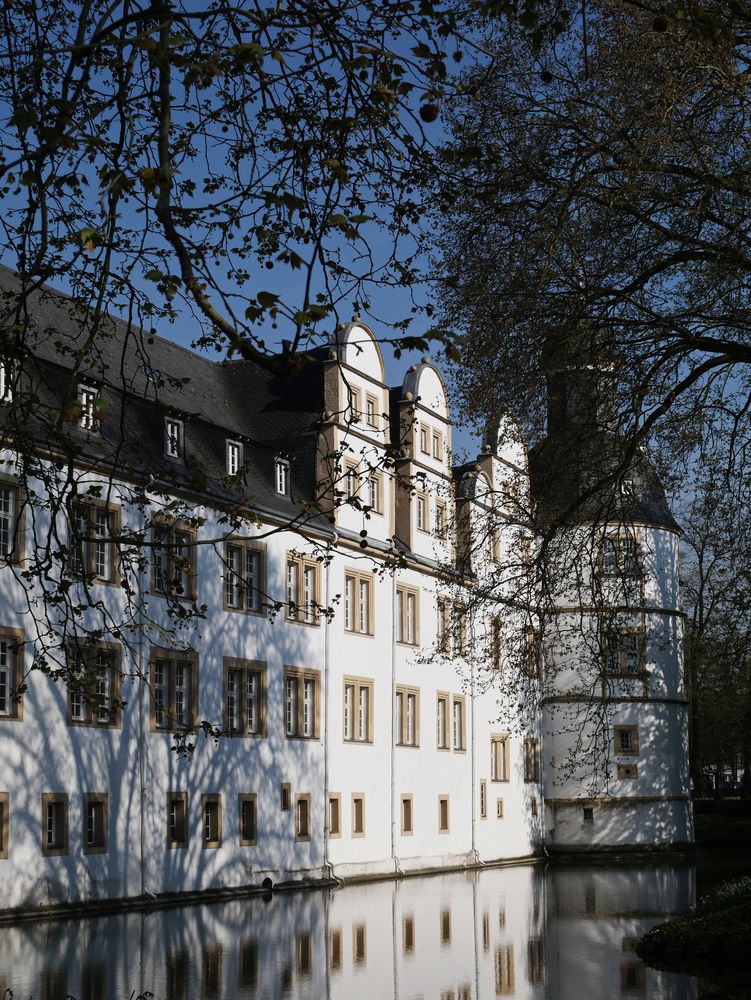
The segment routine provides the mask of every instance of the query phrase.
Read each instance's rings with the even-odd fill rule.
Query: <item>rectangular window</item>
[[[83,854],[106,853],[108,849],[108,793],[83,793]]]
[[[344,612],[345,630],[354,633],[372,635],[373,631],[372,598],[373,576],[348,571],[345,575]]]
[[[288,553],[286,564],[286,619],[312,625],[319,625],[318,609],[319,565],[316,560]]]
[[[497,947],[495,958],[495,988],[496,996],[512,996],[515,992],[514,952],[513,943]]]
[[[526,738],[524,742],[525,766],[525,782],[540,782],[540,749],[539,740],[535,738]]]
[[[415,747],[419,745],[419,689],[408,687],[398,686],[395,693],[396,731],[396,741],[398,745]]]
[[[495,616],[491,619],[489,628],[491,669],[498,674],[502,669],[502,647],[501,620],[499,616]]]
[[[228,476],[237,476],[242,466],[243,458],[242,444],[238,441],[226,440],[226,472]]]
[[[231,658],[224,658],[224,721],[226,730],[234,735],[249,736],[265,736],[266,708],[266,664],[259,661],[248,661]]]
[[[417,530],[424,532],[430,531],[429,522],[429,517],[428,496],[417,493],[416,500],[416,516]]]
[[[465,750],[465,700],[463,696],[454,695],[452,701],[452,729],[453,751],[461,751]]]
[[[3,791],[0,795],[0,859],[8,859],[9,855],[9,793]]]
[[[375,472],[371,472],[368,477],[368,504],[372,511],[379,514],[383,512],[382,501],[382,482],[381,475]]]
[[[166,417],[164,421],[164,453],[166,457],[179,459],[183,454],[183,422],[174,418]]]
[[[602,541],[601,556],[601,572],[605,575],[615,575],[632,576],[639,575],[641,571],[641,554],[637,539],[632,533],[620,533],[605,536]]]
[[[449,833],[449,796],[441,795],[438,800],[438,827],[440,833]]]
[[[360,486],[360,478],[356,466],[348,463],[345,467],[344,477],[345,483],[345,493],[348,500],[359,498]]]
[[[15,563],[19,562],[23,555],[23,543],[22,520],[19,497],[19,485],[0,479],[0,558]]]
[[[368,426],[372,428],[378,428],[378,402],[375,397],[367,396],[366,399],[366,421]]]
[[[11,362],[0,360],[0,402],[12,402],[14,385],[17,377],[16,370],[16,366]]]
[[[435,532],[437,536],[442,539],[446,538],[447,528],[446,504],[441,501],[437,501],[435,511]]]
[[[411,835],[413,832],[413,798],[411,794],[401,795],[401,835]]]
[[[441,911],[440,918],[440,927],[441,945],[449,945],[451,941],[451,914],[450,910],[446,908]]]
[[[442,457],[442,436],[439,432],[433,431],[432,436],[432,455],[434,459],[440,460]]]
[[[67,652],[67,664],[68,725],[120,727],[120,648],[113,645],[103,646],[78,647]]]
[[[452,647],[449,618],[449,604],[447,600],[443,599],[439,599],[437,603],[436,647],[439,652],[450,655]]]
[[[73,573],[78,576],[85,576],[91,581],[114,583],[118,577],[118,565],[116,539],[120,531],[120,509],[114,505],[102,504],[90,501],[76,501],[71,506],[71,517],[69,526],[70,542],[70,566]]]
[[[405,644],[415,645],[419,643],[419,591],[399,585],[396,589],[396,605],[395,609],[396,641]]]
[[[536,938],[531,938],[528,943],[528,981],[532,984],[541,984],[545,982],[544,949],[543,940],[540,936]]]
[[[504,815],[504,802],[503,798],[496,798],[496,819],[503,819]]]
[[[46,856],[60,856],[68,853],[68,820],[69,796],[64,793],[42,793],[42,853]]]
[[[528,678],[539,678],[540,674],[540,656],[539,635],[536,629],[531,628],[527,628],[525,634],[525,667]]]
[[[330,793],[328,800],[328,838],[341,837],[341,796],[337,793]]]
[[[436,716],[437,730],[437,748],[441,750],[449,750],[449,712],[450,696],[446,693],[438,693],[437,698],[437,712]]]
[[[284,680],[285,735],[290,738],[312,739],[317,738],[319,729],[319,695],[320,675],[318,671],[312,671],[301,668],[285,667]]]
[[[169,792],[167,796],[167,830],[168,848],[173,849],[186,847],[188,840],[188,797],[187,792]]]
[[[257,842],[257,795],[253,793],[240,793],[238,797],[239,821],[239,846],[255,846]]]
[[[337,928],[330,931],[329,952],[329,964],[331,970],[337,972],[341,970],[342,966],[342,932],[341,928]]]
[[[480,781],[480,818],[483,819],[487,818],[487,783],[484,779]]]
[[[351,386],[348,388],[349,406],[349,421],[356,423],[360,422],[362,413],[361,408],[361,403],[360,390]]]
[[[344,741],[349,742],[372,742],[373,737],[372,732],[373,723],[372,716],[373,688],[373,681],[368,679],[344,677]]]
[[[639,750],[638,727],[634,726],[618,726],[614,728],[615,740],[615,754],[619,756],[639,756]]]
[[[490,781],[508,781],[510,776],[509,763],[509,738],[508,734],[492,734],[490,745],[491,754],[490,767]]]
[[[0,628],[0,719],[12,719],[21,720],[23,715],[23,702],[18,690],[21,681],[23,665],[24,632],[18,629]]]
[[[415,944],[414,919],[414,914],[404,914],[402,925],[403,935],[403,949],[405,953],[410,953],[414,952]]]
[[[364,795],[361,793],[354,793],[352,796],[352,837],[359,837],[364,836],[365,831],[364,824]]]
[[[196,558],[196,531],[183,522],[158,521],[153,527],[152,588],[154,592],[179,600],[195,600],[197,595],[196,591],[197,577],[195,564]]]
[[[644,671],[644,634],[640,630],[632,629],[622,629],[615,632],[608,633],[605,637],[605,661],[607,673],[615,675],[636,675]]]
[[[278,457],[275,461],[275,488],[278,495],[288,496],[290,491],[290,470],[288,461]]]
[[[298,842],[307,842],[311,840],[311,817],[310,794],[299,794],[295,796],[295,840]]]
[[[365,925],[360,924],[353,927],[353,963],[360,966],[366,962],[366,930]]]
[[[291,810],[291,784],[287,782],[281,784],[280,789],[280,807],[281,811],[286,812]]]
[[[152,683],[151,715],[152,731],[162,730],[166,731],[187,729],[195,725],[197,714],[198,668],[198,656],[191,651],[175,651],[152,647],[150,660]]]
[[[428,429],[424,426],[420,426],[419,430],[419,434],[420,450],[423,454],[429,454],[428,437]]]
[[[265,575],[265,548],[258,543],[245,539],[233,539],[225,544],[224,610],[258,614],[264,611]]]
[[[452,629],[451,627],[454,649],[458,654],[463,655],[466,651],[466,607],[462,604],[457,603],[453,606],[452,613]]]
[[[79,383],[77,396],[80,409],[79,422],[79,426],[84,430],[94,433],[99,430],[99,407],[100,399],[99,390],[93,386]]]

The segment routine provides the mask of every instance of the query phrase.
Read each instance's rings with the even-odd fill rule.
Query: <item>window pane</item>
[[[8,556],[13,548],[13,533],[15,513],[15,491],[12,487],[2,486],[0,490],[0,556]]]

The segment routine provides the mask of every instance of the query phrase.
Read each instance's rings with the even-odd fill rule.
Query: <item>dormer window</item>
[[[275,482],[276,492],[281,495],[285,496],[289,496],[289,462],[281,458],[277,458],[275,464]]]
[[[181,421],[169,417],[165,419],[164,427],[165,435],[165,453],[166,457],[175,458],[181,458],[183,451],[183,425]]]
[[[226,441],[226,470],[228,476],[236,476],[239,472],[242,461],[242,446],[240,442],[229,440]]]
[[[84,384],[80,384],[78,388],[78,399],[81,409],[79,420],[79,427],[90,432],[96,432],[99,428],[99,423],[97,417],[97,402],[99,398],[99,393],[96,387]]]
[[[0,361],[0,402],[10,402],[13,397],[13,390],[14,372],[13,365],[5,361]]]

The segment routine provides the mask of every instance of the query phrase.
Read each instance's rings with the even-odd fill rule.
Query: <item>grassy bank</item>
[[[748,989],[749,956],[751,952],[751,815],[748,802],[732,801],[698,803],[695,812],[695,827],[697,851],[697,882],[701,901],[695,911],[657,926],[644,937],[637,947],[638,954],[647,964],[679,972],[693,974],[728,988],[726,992],[720,991],[717,996],[750,996],[743,988],[739,994],[734,987],[741,984]]]
[[[747,975],[751,950],[751,875],[732,881],[717,889],[700,903],[695,912],[657,926],[644,937],[637,947],[637,953],[647,964],[706,977]]]

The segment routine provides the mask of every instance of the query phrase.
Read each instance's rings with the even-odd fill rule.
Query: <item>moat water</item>
[[[137,1000],[272,1000],[481,1000],[500,997],[588,1000],[592,998],[697,998],[703,995],[696,979],[647,968],[634,952],[634,944],[652,926],[693,906],[697,891],[696,868],[690,864],[629,862],[605,867],[528,865],[293,892],[137,913],[0,927],[0,998],[19,1000]]]

